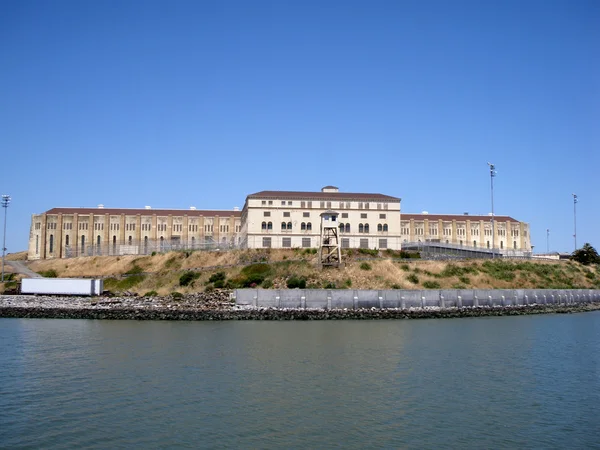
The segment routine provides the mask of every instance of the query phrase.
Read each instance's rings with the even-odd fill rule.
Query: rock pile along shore
[[[600,310],[600,303],[586,303],[563,305],[538,305],[495,307],[401,309],[311,310],[239,307],[231,301],[229,291],[217,290],[212,292],[187,295],[180,298],[168,297],[139,297],[135,296],[109,297],[27,296],[22,295],[10,296],[0,296],[0,318],[41,318],[131,320],[345,320],[444,318],[516,315],[555,313],[570,313]]]

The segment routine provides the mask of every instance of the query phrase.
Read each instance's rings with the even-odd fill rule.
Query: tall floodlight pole
[[[547,231],[547,252],[549,255],[549,234],[550,230],[549,229],[545,230]]]
[[[4,266],[6,246],[5,244],[6,238],[6,225],[7,209],[11,199],[9,195],[2,195],[1,205],[5,209],[4,220],[4,232],[3,236],[2,257],[2,270],[1,281],[4,282]]]
[[[577,250],[577,244],[576,229],[577,231],[576,224],[576,205],[578,201],[578,198],[576,194],[574,193],[571,195],[573,196],[574,206],[574,233],[573,238],[574,236],[574,242],[575,250]]]
[[[494,211],[494,203],[493,184],[493,180],[496,173],[494,164],[487,162],[490,169],[491,187],[491,209],[492,217],[491,215],[492,233],[492,258],[496,257],[495,256],[495,234]]]

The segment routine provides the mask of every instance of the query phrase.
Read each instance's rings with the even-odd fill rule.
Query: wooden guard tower
[[[338,237],[338,213],[329,209],[321,214],[321,242],[319,254],[320,263],[321,267],[338,267],[342,266],[341,255],[341,249]]]

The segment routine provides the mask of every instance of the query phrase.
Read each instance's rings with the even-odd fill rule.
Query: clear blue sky
[[[546,251],[546,229],[550,228],[550,250],[573,251],[573,192],[577,193],[577,242],[600,246],[600,1],[283,1],[125,1],[0,1],[0,146],[1,158],[0,193],[13,196],[8,212],[7,252],[21,251],[27,248],[31,214],[62,206],[153,207],[223,209],[242,207],[247,194],[262,190],[317,190],[330,183],[347,192],[376,192],[401,197],[404,212],[476,214],[491,212],[488,160],[496,164],[495,211],[530,223],[535,251]]]

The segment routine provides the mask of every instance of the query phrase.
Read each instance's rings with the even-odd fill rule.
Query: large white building
[[[532,251],[528,224],[516,220],[508,216],[495,216],[493,227],[490,215],[401,214],[401,198],[375,193],[346,193],[333,186],[327,186],[316,192],[263,191],[248,195],[242,211],[236,209],[227,211],[153,209],[148,207],[141,209],[88,208],[56,208],[32,216],[28,255],[28,259],[40,259],[98,255],[140,254],[177,249],[246,248],[316,248],[320,246],[321,213],[331,210],[338,213],[338,232],[341,248],[400,249],[403,244],[426,242],[465,248],[489,249],[493,247],[503,254],[525,255]]]

